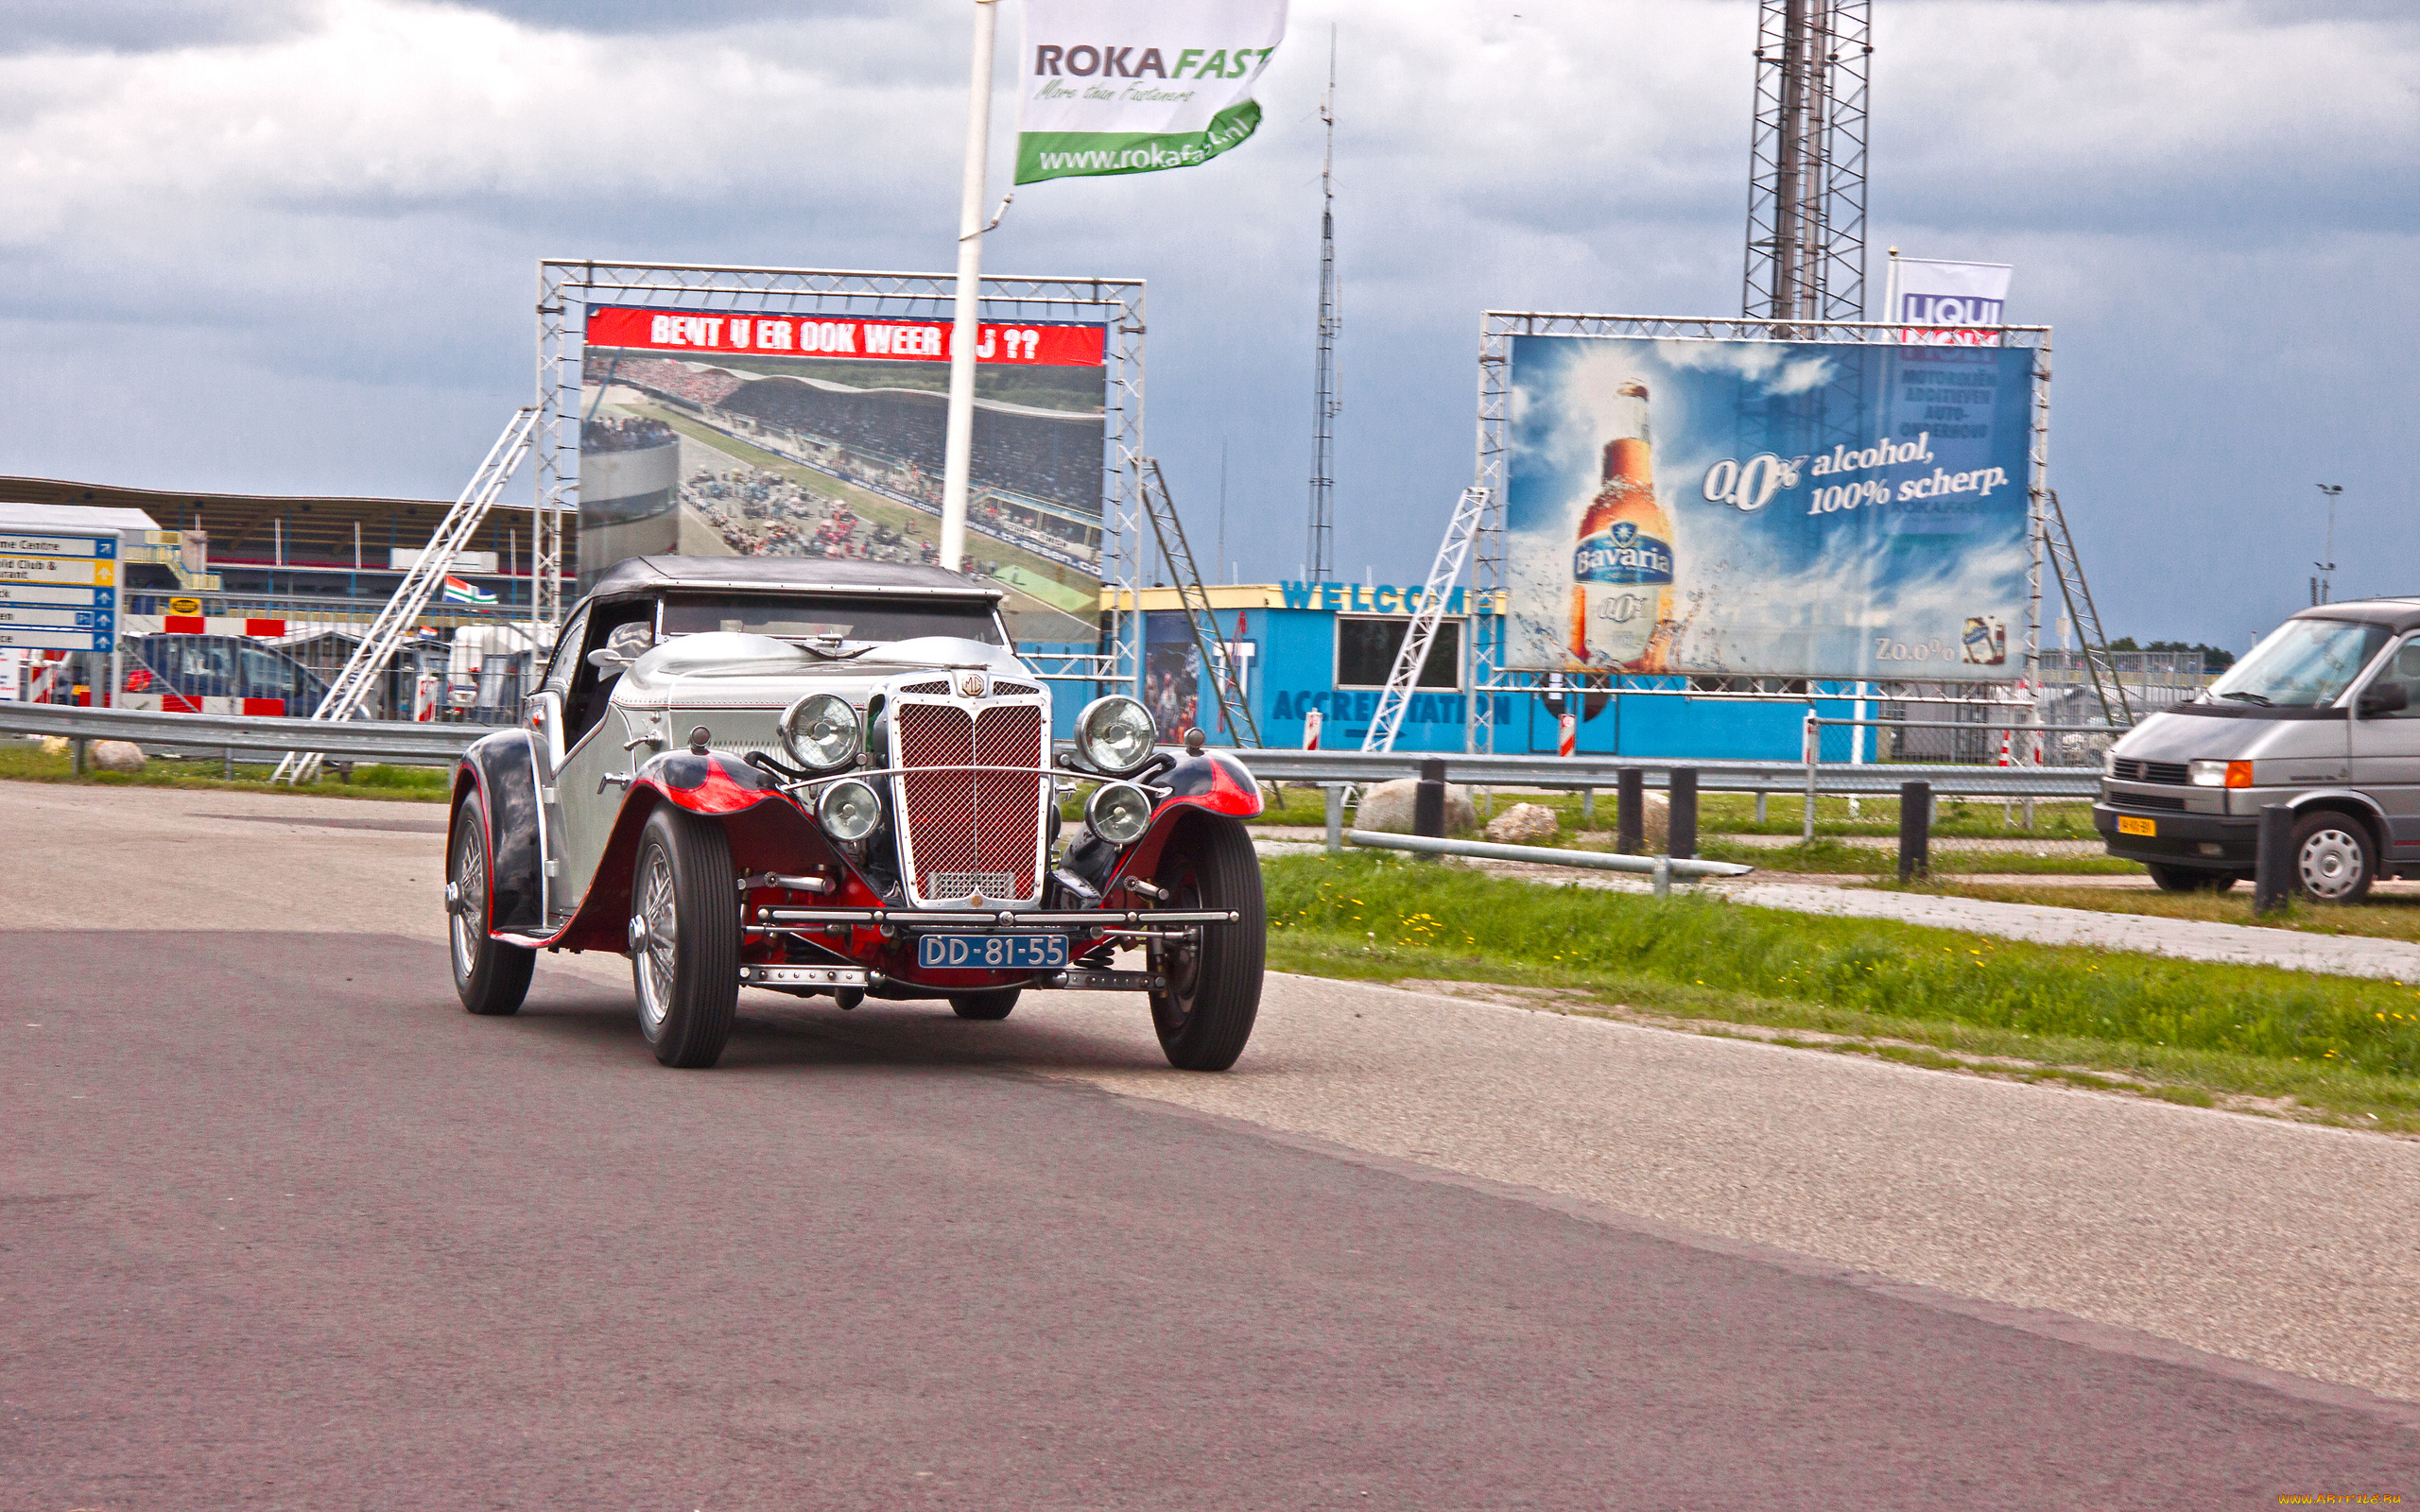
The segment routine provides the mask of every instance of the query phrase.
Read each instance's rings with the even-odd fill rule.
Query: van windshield
[[[2211,699],[2258,707],[2319,708],[2336,700],[2388,641],[2391,632],[2382,626],[2325,619],[2294,619],[2282,625],[2211,686]]]

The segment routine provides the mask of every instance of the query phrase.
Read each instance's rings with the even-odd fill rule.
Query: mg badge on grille
[[[970,672],[962,676],[959,682],[959,691],[962,696],[973,698],[982,696],[984,693],[984,679],[980,674]]]

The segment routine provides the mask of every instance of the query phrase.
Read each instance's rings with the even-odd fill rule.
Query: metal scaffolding
[[[1340,329],[1340,289],[1335,266],[1332,171],[1335,115],[1333,112],[1335,59],[1333,29],[1328,86],[1321,100],[1320,114],[1326,135],[1322,176],[1322,211],[1315,375],[1314,448],[1309,490],[1309,516],[1305,571],[1307,581],[1323,582],[1333,576],[1333,424],[1341,408],[1335,351]]]
[[[1257,748],[1263,744],[1258,726],[1234,671],[1231,637],[1221,628],[1158,461],[1146,456],[1139,462],[1144,509],[1175,587],[1200,662],[1200,678],[1210,681],[1219,709],[1218,724],[1235,744]]]
[[[539,263],[537,518],[544,538],[533,542],[533,564],[539,572],[538,618],[551,628],[561,623],[562,517],[576,512],[585,320],[589,304],[616,302],[666,309],[950,321],[956,276],[943,274],[545,259]],[[981,282],[983,320],[1100,320],[1105,327],[1106,393],[1101,579],[1110,589],[1097,657],[1052,657],[1063,677],[1141,688],[1141,620],[1138,610],[1145,556],[1140,472],[1143,456],[1145,287],[1139,279],[985,276]]]
[[[1864,318],[1868,87],[1871,62],[1870,0],[1760,0],[1742,310],[1747,317],[1785,320],[1855,321]]]

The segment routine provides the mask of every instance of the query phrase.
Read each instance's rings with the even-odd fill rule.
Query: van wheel
[[[2305,816],[2295,825],[2291,841],[2296,881],[2305,896],[2322,903],[2360,902],[2367,894],[2377,870],[2373,844],[2364,825],[2340,813],[2322,810]]]
[[[2207,871],[2197,868],[2146,862],[2146,868],[2158,889],[2169,893],[2224,892],[2235,886],[2235,874]]]

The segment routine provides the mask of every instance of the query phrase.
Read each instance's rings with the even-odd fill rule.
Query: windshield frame
[[[2364,674],[2400,639],[2391,627],[2364,620],[2307,614],[2286,620],[2223,673],[2203,693],[2204,702],[2238,707],[2251,712],[2334,709],[2363,680]],[[2296,689],[2290,676],[2327,657],[2334,645],[2360,644],[2367,638],[2370,643],[2331,689],[2328,675],[2309,679],[2308,696],[2280,696]]]
[[[722,606],[761,610],[776,605],[795,605],[801,624],[847,622],[838,637],[743,627],[743,633],[758,634],[801,644],[880,645],[932,636],[949,636],[1010,651],[1014,644],[1001,617],[997,600],[988,595],[859,592],[838,589],[800,592],[757,589],[669,587],[659,596],[655,623],[658,642],[683,635],[712,632],[722,626],[683,628],[675,624],[682,611]],[[853,633],[892,616],[929,614],[942,623],[908,633]]]

